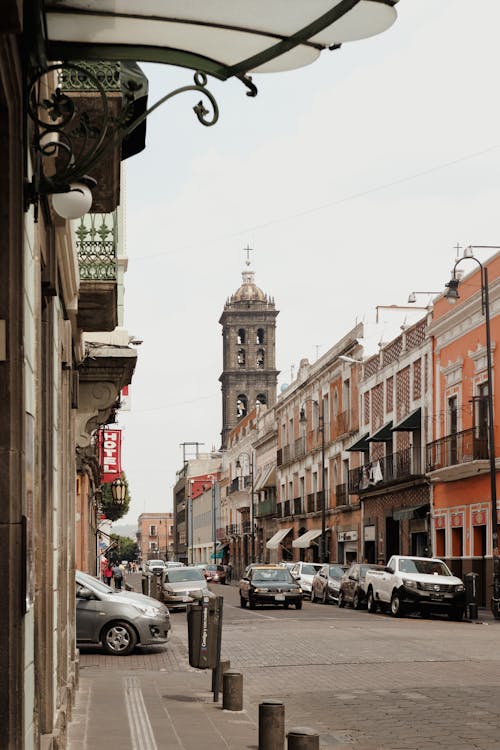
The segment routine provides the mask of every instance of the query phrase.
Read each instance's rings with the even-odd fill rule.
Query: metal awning
[[[392,419],[369,437],[367,438],[367,442],[390,442],[392,439],[392,428],[393,424]]]
[[[314,539],[321,535],[322,531],[321,529],[314,529],[306,532],[291,543],[294,548],[305,548],[309,547],[312,543]]]
[[[272,465],[262,472],[255,484],[254,491],[260,491],[266,487],[275,486],[276,482],[276,465]]]
[[[417,430],[421,429],[421,407],[419,407],[404,418],[392,428],[392,431],[410,431]]]
[[[369,433],[367,432],[361,437],[353,443],[350,447],[346,448],[347,451],[355,452],[356,451],[364,452],[369,450],[369,446],[367,440]]]
[[[424,505],[415,506],[394,511],[393,512],[393,520],[410,520],[416,518],[423,518],[422,512],[423,508],[427,510],[429,508],[429,504],[422,504]]]
[[[266,543],[266,548],[269,549],[278,549],[278,548],[282,541],[285,537],[292,529],[291,527],[286,527],[288,528],[283,528],[276,532]]]
[[[222,2],[218,0],[146,0],[134,4],[128,0],[45,0],[43,7],[48,60],[133,60],[166,63],[201,71],[223,80],[233,76],[241,77],[250,72],[273,72],[293,69],[312,63],[322,50],[346,42],[371,37],[388,29],[396,19],[395,0],[255,0],[251,2]]]

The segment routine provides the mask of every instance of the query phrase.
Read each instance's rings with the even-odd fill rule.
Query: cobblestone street
[[[240,719],[241,734],[226,743],[235,750],[257,746],[258,703],[271,697],[285,703],[287,729],[296,726],[311,726],[321,733],[321,747],[342,750],[424,750],[440,746],[463,750],[500,748],[499,730],[500,724],[500,658],[498,652],[499,625],[484,611],[477,623],[454,623],[445,618],[397,618],[305,602],[302,611],[275,609],[240,610],[237,587],[213,587],[224,599],[223,655],[244,677],[245,716]],[[97,648],[81,650],[81,681],[101,673],[130,672],[140,677],[164,699],[168,698],[166,684],[178,702],[183,691],[197,689],[191,700],[200,700],[209,688],[209,675],[192,670],[187,664],[187,632],[185,612],[172,614],[173,637],[167,648],[148,649],[126,658],[104,656]],[[216,711],[228,715],[208,703],[198,719],[204,721]],[[195,748],[186,741],[182,744],[157,744],[162,747]]]

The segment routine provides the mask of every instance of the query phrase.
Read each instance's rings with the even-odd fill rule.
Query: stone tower
[[[274,405],[276,399],[277,377],[280,372],[276,370],[275,351],[275,337],[277,312],[273,298],[268,297],[254,282],[254,272],[248,269],[249,262],[247,259],[247,270],[242,272],[242,285],[227,301],[219,321],[223,328],[223,371],[220,377],[222,396],[222,428],[221,437],[223,449],[227,447],[227,437],[229,432],[236,424],[242,418],[258,404]]]

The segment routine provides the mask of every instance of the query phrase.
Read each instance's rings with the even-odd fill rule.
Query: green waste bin
[[[189,663],[191,667],[202,669],[213,669],[217,666],[218,650],[218,628],[221,615],[221,608],[219,604],[220,597],[204,597],[199,603],[189,605],[187,611],[188,629]]]

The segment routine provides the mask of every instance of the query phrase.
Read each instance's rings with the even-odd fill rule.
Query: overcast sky
[[[399,0],[397,24],[379,37],[344,45],[338,52],[324,52],[316,63],[295,72],[255,76],[260,94],[253,100],[239,82],[209,82],[221,110],[218,124],[205,129],[191,112],[200,96],[185,93],[156,111],[149,119],[146,150],[127,164],[126,200],[128,272],[125,278],[125,326],[142,342],[132,388],[132,411],[118,416],[124,431],[123,463],[132,496],[131,510],[123,522],[134,523],[141,512],[171,510],[175,472],[182,466],[181,442],[203,442],[202,451],[220,446],[222,343],[219,319],[225,300],[240,286],[246,245],[250,245],[257,285],[276,299],[279,385],[289,382],[302,357],[314,362],[359,320],[374,321],[376,305],[406,304],[409,292],[441,290],[449,277],[458,244],[499,244],[500,104],[498,93],[500,6],[498,0],[471,0]],[[193,81],[188,70],[143,65],[150,82],[150,104],[170,90]],[[387,312],[381,316],[388,324],[404,323],[404,312]]]

